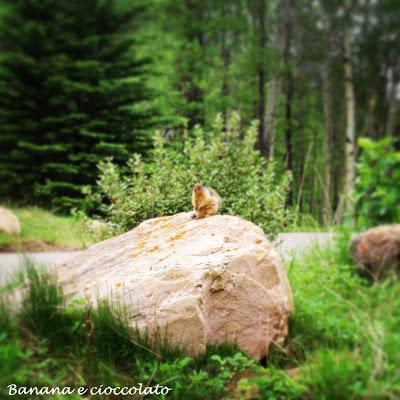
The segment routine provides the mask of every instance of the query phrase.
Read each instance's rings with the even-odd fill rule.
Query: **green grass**
[[[80,217],[70,216],[59,216],[43,209],[37,207],[17,208],[9,207],[10,210],[17,215],[20,220],[21,226],[21,233],[18,235],[6,235],[0,231],[0,246],[7,244],[12,245],[17,248],[24,242],[31,241],[38,241],[63,248],[80,249],[92,244],[101,239],[100,235],[92,232],[86,227],[84,219]]]
[[[281,367],[290,366],[300,368],[300,380],[307,386],[307,392],[320,399],[400,398],[400,285],[399,276],[392,275],[379,284],[372,284],[358,275],[349,254],[348,247],[349,233],[344,233],[331,248],[323,249],[316,248],[300,259],[291,262],[288,266],[288,274],[294,294],[296,309],[295,315],[290,324],[290,333],[285,349],[275,349],[271,355],[273,362]]]
[[[0,313],[0,396],[6,396],[5,388],[11,382],[21,386],[109,386],[156,385],[166,385],[174,390],[167,396],[149,396],[145,398],[198,399],[232,399],[252,400],[285,399],[394,399],[400,398],[400,282],[398,276],[391,276],[378,284],[372,284],[358,276],[348,253],[348,233],[332,247],[323,250],[316,248],[300,259],[292,260],[286,267],[294,293],[296,312],[290,323],[290,332],[285,346],[271,349],[265,368],[239,351],[235,346],[226,344],[208,348],[205,354],[197,358],[188,357],[183,349],[173,347],[166,338],[158,336],[153,339],[130,328],[125,310],[113,308],[107,302],[101,302],[94,309],[81,302],[67,303],[62,291],[51,277],[30,272],[21,309],[17,314],[7,304],[7,291],[3,291]],[[113,399],[109,395],[95,398]],[[61,398],[28,396],[30,398]]]
[[[296,219],[288,226],[282,228],[282,233],[305,232],[337,232],[341,230],[340,226],[334,224],[333,221],[329,224],[325,225],[322,224],[316,219],[311,215],[302,213],[298,213]]]

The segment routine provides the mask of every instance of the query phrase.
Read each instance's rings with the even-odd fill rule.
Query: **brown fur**
[[[353,255],[359,266],[362,271],[367,272],[377,281],[388,272],[395,270],[400,273],[400,224],[384,226],[376,227],[354,236],[351,241],[351,246]]]
[[[192,203],[195,213],[194,218],[198,219],[217,214],[219,208],[221,203],[221,199],[215,190],[204,185],[200,183],[194,184],[192,195]]]

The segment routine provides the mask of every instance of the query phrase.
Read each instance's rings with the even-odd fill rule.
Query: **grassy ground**
[[[299,213],[296,220],[288,226],[283,228],[282,233],[303,232],[336,232],[341,230],[340,226],[336,225],[332,222],[331,224],[325,225],[321,225],[321,223],[310,215],[304,214]]]
[[[0,397],[7,394],[6,386],[13,382],[19,386],[103,387],[132,386],[142,382],[143,386],[162,385],[173,389],[167,396],[149,396],[145,398],[198,399],[241,399],[245,400],[278,399],[394,399],[400,398],[400,282],[398,277],[392,276],[379,284],[372,285],[358,276],[347,253],[346,237],[331,248],[322,251],[315,249],[301,259],[294,260],[286,267],[296,301],[296,312],[290,323],[290,333],[285,347],[272,349],[265,368],[232,346],[224,345],[217,348],[209,348],[204,356],[195,359],[187,357],[182,350],[172,348],[167,342],[160,339],[152,341],[127,328],[127,319],[122,311],[113,310],[104,302],[95,309],[89,309],[82,303],[66,304],[62,292],[51,278],[30,273],[30,279],[20,313],[11,312],[3,290],[3,305],[0,314]],[[80,399],[76,393],[67,397],[47,396],[21,396],[17,398]],[[94,397],[103,399],[124,398],[105,395]],[[14,282],[10,289],[19,283]]]
[[[0,250],[7,251],[47,251],[67,249],[80,249],[92,244],[100,239],[100,234],[90,231],[86,226],[83,218],[71,216],[61,216],[55,215],[48,211],[35,207],[30,207],[26,208],[8,208],[17,215],[20,220],[21,226],[21,233],[18,235],[6,235],[0,231]]]

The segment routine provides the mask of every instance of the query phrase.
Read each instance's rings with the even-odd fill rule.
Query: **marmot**
[[[202,218],[213,215],[217,213],[221,203],[221,199],[215,190],[204,185],[200,183],[196,183],[193,188],[192,197],[192,203],[195,213],[192,217],[197,219]]]

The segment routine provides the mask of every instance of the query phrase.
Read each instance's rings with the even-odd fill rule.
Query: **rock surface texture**
[[[21,229],[19,220],[17,216],[7,209],[2,207],[0,207],[0,231],[5,233],[9,235],[15,234],[19,234]]]
[[[353,256],[361,270],[365,270],[375,279],[379,279],[385,275],[390,271],[395,270],[400,271],[400,224],[394,224],[375,227],[354,236],[351,241],[351,245]]]
[[[93,302],[107,297],[114,303],[126,305],[131,325],[143,330],[166,332],[172,342],[184,346],[191,355],[201,353],[207,345],[230,341],[235,342],[252,357],[261,358],[265,356],[272,341],[281,343],[287,335],[289,317],[294,310],[291,288],[276,251],[266,238],[262,230],[254,224],[234,216],[219,215],[197,220],[191,219],[192,213],[183,213],[175,215],[148,220],[129,232],[95,245],[58,267],[59,279],[67,295],[73,298],[85,298]]]

